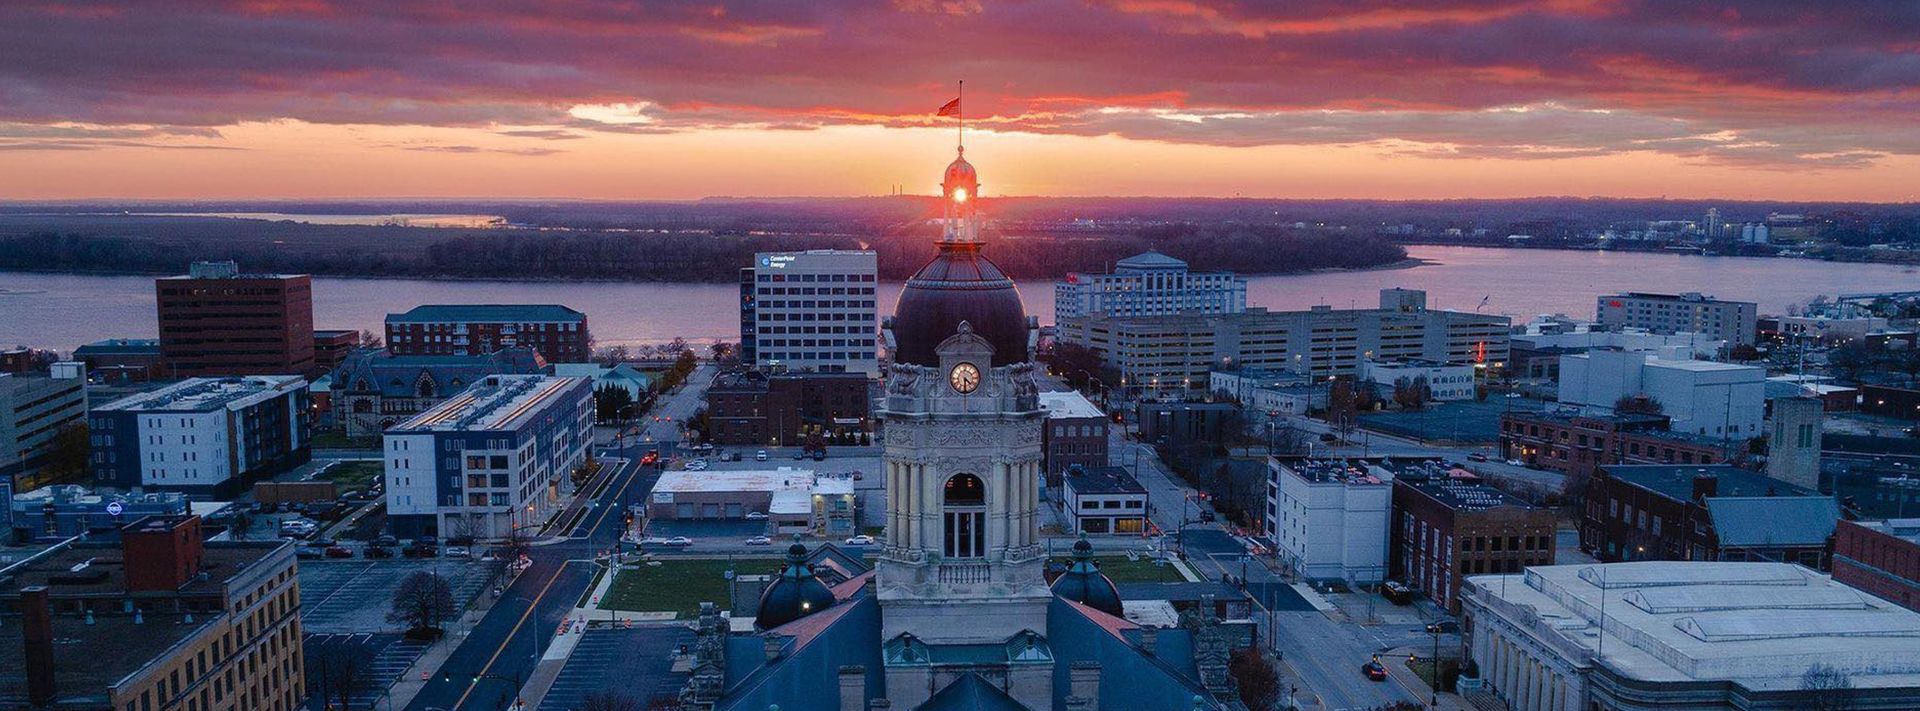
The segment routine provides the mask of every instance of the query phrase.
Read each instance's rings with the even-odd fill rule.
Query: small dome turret
[[[763,630],[775,628],[831,606],[835,601],[832,592],[814,576],[807,562],[807,549],[797,539],[788,549],[785,566],[775,580],[762,592],[754,626]]]
[[[1083,533],[1073,547],[1073,562],[1067,571],[1056,578],[1051,587],[1052,592],[1057,596],[1070,601],[1079,602],[1093,608],[1117,617],[1124,616],[1120,596],[1114,583],[1100,572],[1093,560],[1091,545]]]

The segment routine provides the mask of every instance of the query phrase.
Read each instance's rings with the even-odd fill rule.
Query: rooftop
[[[48,585],[54,599],[83,595],[124,595],[127,589],[125,557],[119,543],[76,543],[52,547],[38,555],[0,570],[0,598],[13,599],[24,586]],[[286,543],[280,540],[246,542],[209,542],[203,545],[202,570],[208,576],[190,581],[180,592],[184,595],[208,595],[220,592],[226,581],[272,555]]]
[[[76,357],[83,355],[129,354],[149,354],[158,355],[160,351],[159,339],[106,339],[85,344],[75,350]]]
[[[1065,484],[1079,494],[1146,494],[1146,490],[1134,476],[1121,467],[1111,466],[1088,469],[1076,466],[1068,469],[1064,474]]]
[[[1854,522],[1859,526],[1916,544],[1920,546],[1920,518],[1902,518],[1877,521],[1862,521]]]
[[[484,322],[579,322],[585,319],[584,313],[562,305],[552,304],[446,304],[442,305],[420,305],[406,312],[386,315],[386,322],[391,323]]]
[[[1153,250],[1148,251],[1120,260],[1116,263],[1116,272],[1122,273],[1132,271],[1155,270],[1185,270],[1189,266],[1187,262]]]
[[[1494,611],[1532,629],[1561,654],[1579,659],[1603,653],[1602,662],[1612,673],[1634,679],[1659,682],[1729,680],[1751,689],[1798,689],[1803,671],[1815,663],[1829,664],[1852,676],[1855,687],[1920,687],[1920,614],[1898,607],[1795,564],[1682,561],[1603,564],[1530,567],[1522,575],[1470,577],[1470,600],[1493,600]]]
[[[1104,418],[1106,414],[1079,392],[1071,391],[1049,391],[1039,393],[1039,403],[1042,409],[1046,410],[1049,418]]]
[[[56,706],[69,702],[83,708],[105,707],[108,688],[212,623],[215,617],[204,614],[192,617],[156,611],[144,613],[137,623],[133,616],[119,613],[119,606],[112,605],[97,613],[91,622],[71,614],[55,614],[52,623]],[[26,708],[25,646],[19,642],[17,625],[10,625],[12,640],[0,647],[0,708]]]
[[[1634,466],[1609,466],[1602,468],[1609,476],[1677,501],[1692,500],[1695,477],[1707,476],[1716,479],[1716,497],[1807,496],[1816,496],[1817,492],[1752,471],[1728,465],[1638,465]]]
[[[653,492],[684,493],[759,491],[771,492],[784,491],[804,491],[812,488],[816,477],[815,470],[783,467],[769,470],[707,470],[703,471],[679,470],[663,472]]]
[[[1840,515],[1838,504],[1831,496],[1810,495],[1806,496],[1716,497],[1707,499],[1707,505],[1717,538],[1722,546],[1759,547],[1790,546],[1822,546],[1831,538]]]
[[[1321,459],[1279,459],[1274,460],[1282,470],[1310,483],[1336,483],[1350,485],[1384,485],[1393,479],[1392,474],[1378,464],[1357,458]]]
[[[1422,493],[1456,511],[1479,511],[1502,507],[1529,509],[1533,507],[1525,501],[1484,483],[1451,478],[1421,481],[1402,478],[1397,481]]]
[[[253,376],[212,378],[191,378],[154,391],[125,397],[94,408],[96,411],[172,412],[205,412],[242,407],[306,387],[305,379],[298,375]]]
[[[525,419],[545,408],[563,392],[577,384],[590,382],[582,378],[569,378],[538,375],[489,375],[458,394],[389,429],[389,433],[402,432],[511,430],[521,425]]]

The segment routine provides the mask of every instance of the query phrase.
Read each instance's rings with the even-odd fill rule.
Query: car
[[[1388,680],[1388,671],[1376,658],[1362,665],[1361,670],[1363,674],[1367,679],[1378,682],[1382,682]]]
[[[324,548],[324,554],[326,558],[352,558],[354,554],[351,550],[343,546],[335,545]]]
[[[822,461],[826,458],[826,454],[824,450],[815,450],[812,454],[812,459],[815,461]]]
[[[1489,459],[1488,455],[1483,453],[1475,452],[1469,454],[1467,458],[1471,461],[1476,462],[1487,462]]]
[[[756,451],[755,456],[755,461],[767,461],[769,457],[768,452],[764,449]]]
[[[866,534],[861,534],[849,538],[845,540],[845,545],[871,545],[876,542],[874,537]]]
[[[324,550],[309,546],[301,546],[296,548],[295,554],[297,559],[318,559],[324,557]]]
[[[1441,620],[1426,625],[1426,631],[1431,634],[1455,634],[1459,633],[1461,629],[1459,623],[1453,620]]]
[[[648,545],[667,545],[668,539],[663,537],[647,537],[639,540],[639,545],[645,546]]]
[[[444,550],[444,557],[453,558],[471,558],[471,552],[469,548],[465,546],[450,546]]]
[[[1199,515],[1199,520],[1204,523],[1211,523],[1216,521],[1216,514],[1212,511],[1208,511],[1202,510]]]
[[[406,549],[404,554],[408,557],[415,557],[428,558],[437,557],[439,553],[437,546],[417,544]]]
[[[772,542],[770,537],[762,535],[764,536],[756,536],[749,538],[744,541],[744,545],[757,546],[771,545]]]
[[[399,545],[398,539],[392,535],[380,535],[374,540],[374,545],[384,547],[395,547]]]
[[[692,539],[684,536],[675,536],[666,540],[664,545],[675,546],[689,546],[693,545]]]
[[[709,465],[707,461],[703,459],[694,459],[687,462],[684,469],[691,471],[702,471],[707,469]]]
[[[1510,466],[1523,467],[1527,466],[1524,461],[1517,459],[1508,459],[1505,463]]]
[[[756,511],[746,513],[745,518],[749,520],[764,520],[768,518],[768,514],[766,512]]]
[[[375,545],[366,548],[364,554],[366,558],[373,559],[386,559],[393,558],[395,554],[392,548]]]
[[[1319,435],[1319,440],[1324,443],[1329,443],[1337,441],[1337,436],[1331,433],[1323,433]]]
[[[643,466],[649,466],[658,465],[660,458],[658,452],[648,452],[641,457],[640,464]]]
[[[326,537],[323,537],[314,539],[309,542],[311,545],[323,548],[334,547],[338,545],[337,541],[334,539]]]
[[[418,547],[437,547],[439,542],[437,537],[432,535],[425,535],[417,537],[414,541],[414,545]]]

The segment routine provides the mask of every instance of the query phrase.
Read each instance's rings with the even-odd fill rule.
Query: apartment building
[[[1363,585],[1380,583],[1387,574],[1388,533],[1394,474],[1378,460],[1269,457],[1266,528],[1281,562],[1297,575],[1311,581],[1336,581]]]
[[[221,498],[230,497],[251,483],[305,463],[310,456],[311,422],[309,385],[301,375],[192,378],[152,392],[128,396],[94,408],[89,415],[91,462],[95,484],[125,489],[139,487]]]
[[[314,368],[314,352],[311,278],[307,275],[242,274],[234,261],[193,263],[188,274],[156,279],[155,288],[160,348],[167,368],[175,377],[304,374]]]
[[[422,305],[403,313],[386,315],[386,348],[395,355],[487,355],[506,347],[525,346],[535,349],[547,362],[560,363],[586,362],[591,359],[591,339],[585,313],[556,304],[461,304],[457,305]]]
[[[1549,411],[1514,411],[1501,415],[1499,443],[1502,458],[1520,461],[1530,467],[1564,473],[1574,482],[1587,481],[1599,467],[1616,465],[1717,464],[1728,459],[1729,448],[1723,439],[1669,431],[1669,418],[1663,415],[1611,414],[1588,414],[1571,410]]]
[[[0,373],[0,486],[9,481],[14,492],[28,491],[55,481],[50,476],[57,473],[49,468],[60,436],[70,428],[83,426],[86,420],[87,388],[84,365],[77,362],[54,363],[47,373],[21,372]]]
[[[1109,462],[1109,421],[1105,413],[1083,395],[1072,391],[1039,393],[1039,404],[1048,414],[1042,430],[1042,465],[1049,486],[1059,486],[1061,474],[1071,468],[1077,466],[1090,470],[1106,467]]]
[[[384,439],[386,498],[392,532],[404,536],[434,534],[451,537],[501,538],[548,520],[573,490],[572,473],[587,465],[594,417],[591,380],[537,375],[490,375],[451,398],[387,430]]]
[[[756,253],[755,264],[740,271],[740,325],[742,362],[764,370],[852,372],[878,377],[877,253],[865,250],[811,250],[796,252]]]
[[[1754,302],[1724,301],[1694,291],[1676,295],[1637,292],[1598,296],[1595,319],[1606,329],[1640,328],[1658,334],[1696,333],[1708,338],[1722,340],[1733,345],[1753,345],[1756,339],[1757,327],[1757,306]]]
[[[1394,481],[1389,575],[1423,592],[1438,605],[1457,615],[1462,581],[1466,576],[1490,573],[1517,573],[1525,567],[1554,564],[1556,519],[1552,510],[1539,508],[1473,478],[1444,470],[1436,462],[1400,471]]]

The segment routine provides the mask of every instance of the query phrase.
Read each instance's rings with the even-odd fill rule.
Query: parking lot
[[[301,561],[299,567],[302,602],[302,622],[307,632],[317,634],[358,634],[396,631],[398,627],[385,619],[394,592],[407,575],[420,571],[432,571],[448,578],[456,603],[464,606],[483,590],[488,581],[491,564],[476,561],[439,559],[425,560],[395,559],[376,561],[347,560]]]
[[[352,690],[348,708],[374,708],[379,698],[427,648],[427,642],[408,640],[397,634],[308,634],[303,641],[311,708],[318,711],[338,702],[338,691],[329,686],[350,678]],[[350,675],[329,667],[338,664],[351,664],[355,667]]]
[[[694,631],[684,626],[650,626],[627,629],[588,629],[579,641],[538,707],[544,711],[564,711],[581,709],[586,695],[598,691],[611,691],[633,697],[639,708],[652,708],[647,704],[654,699],[673,699],[691,675],[672,670],[672,655],[683,645],[690,647],[695,639]]]

